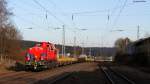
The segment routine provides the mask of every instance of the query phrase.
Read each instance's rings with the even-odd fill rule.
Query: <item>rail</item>
[[[127,77],[124,75],[111,69],[111,68],[103,66],[100,67],[101,69],[104,73],[106,77],[109,81],[111,84],[137,84],[135,82],[131,80]]]
[[[72,75],[73,72],[69,72],[67,73],[66,73],[56,78],[48,83],[49,84],[59,84],[57,83],[68,78]]]

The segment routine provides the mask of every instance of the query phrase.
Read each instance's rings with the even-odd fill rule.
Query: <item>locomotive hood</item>
[[[40,60],[40,57],[43,51],[43,49],[44,48],[40,47],[34,46],[36,47],[29,48],[28,53],[32,55],[35,59],[35,60],[39,61],[37,60]]]

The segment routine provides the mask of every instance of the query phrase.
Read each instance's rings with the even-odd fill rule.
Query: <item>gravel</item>
[[[73,72],[72,75],[71,75],[65,79],[58,82],[55,84],[109,84],[107,79],[104,74],[99,68],[99,65],[107,66],[111,66],[112,69],[116,71],[120,72],[132,80],[136,82],[136,84],[150,84],[150,73],[143,72],[135,68],[130,67],[121,65],[118,65],[110,63],[96,63],[92,62],[94,63],[81,63],[65,66],[52,69],[39,72],[27,72],[23,71],[17,72],[12,71],[8,72],[0,72],[0,84],[46,84],[50,82],[52,80],[66,73],[70,73]]]
[[[5,83],[10,84],[30,84],[28,83],[32,84],[39,81],[44,80],[48,78],[54,78],[52,77],[57,76],[67,72],[80,72],[84,71],[89,73],[90,72],[94,71],[97,67],[97,63],[77,63],[79,64],[75,64],[62,67],[57,68],[44,71],[38,72],[27,72],[23,71],[19,72],[9,73],[7,75],[7,73],[2,76],[0,76],[0,84],[7,84]]]
[[[120,67],[114,66],[116,67],[112,67],[113,69],[119,72],[120,72],[132,80],[135,81],[136,84],[150,84],[150,74],[148,73],[143,72],[137,69],[126,66],[118,66]]]

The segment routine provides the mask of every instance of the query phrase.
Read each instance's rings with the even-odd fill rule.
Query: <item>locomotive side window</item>
[[[50,47],[48,43],[47,45],[47,49],[50,50],[52,49]]]
[[[26,54],[27,60],[33,61],[34,60],[34,56],[32,54],[28,53]]]
[[[51,45],[51,49],[54,50],[56,49],[54,45]]]
[[[51,50],[54,50],[52,46],[51,45]]]

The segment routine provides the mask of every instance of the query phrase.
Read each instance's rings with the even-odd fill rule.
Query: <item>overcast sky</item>
[[[113,46],[116,39],[123,37],[128,37],[132,40],[136,40],[137,31],[137,27],[139,24],[140,28],[140,38],[144,37],[146,33],[150,33],[150,26],[149,22],[150,18],[150,0],[144,0],[147,2],[142,2],[134,3],[133,0],[7,0],[8,2],[8,7],[14,14],[13,18],[12,19],[17,27],[21,32],[25,40],[40,41],[47,41],[58,44],[58,43],[61,44],[62,40],[62,29],[58,29],[56,30],[53,28],[62,28],[62,25],[65,25],[66,33],[66,44],[69,45],[73,45],[74,40],[73,40],[75,35],[77,39],[77,45],[83,45],[80,43],[84,43],[84,46],[98,46],[96,47],[102,46],[109,47]],[[78,29],[88,29],[84,31]],[[113,31],[115,30],[125,30],[123,31]],[[72,15],[73,13],[74,17],[72,19]],[[33,29],[28,29],[28,28],[32,28]],[[38,3],[35,2],[38,1]]]

